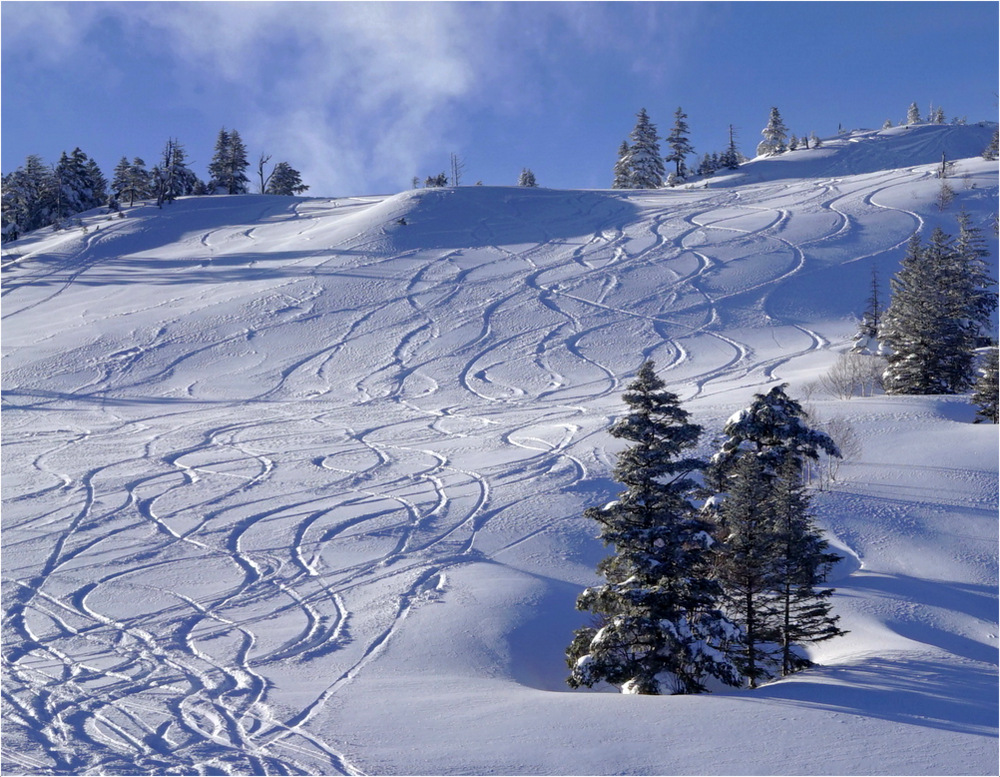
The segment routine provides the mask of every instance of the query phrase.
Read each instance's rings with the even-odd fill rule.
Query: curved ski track
[[[87,350],[14,370],[4,400],[6,466],[24,467],[30,487],[5,497],[3,715],[19,746],[5,748],[5,769],[19,773],[359,774],[346,741],[309,723],[404,631],[408,613],[439,598],[455,565],[490,561],[532,542],[568,517],[556,515],[527,523],[513,508],[527,493],[558,493],[582,486],[607,463],[594,440],[617,407],[621,381],[645,355],[694,395],[711,395],[714,380],[742,378],[757,386],[778,379],[787,360],[829,344],[800,325],[801,347],[764,357],[726,331],[733,316],[778,326],[768,309],[768,295],[781,281],[809,270],[812,250],[858,229],[853,210],[894,210],[878,203],[879,192],[909,178],[899,173],[847,192],[834,180],[785,192],[772,187],[682,192],[669,201],[632,194],[642,216],[610,211],[592,234],[507,247],[483,219],[468,236],[471,247],[384,252],[389,228],[368,229],[321,248],[323,217],[334,209],[361,213],[376,200],[264,209],[255,227],[211,228],[189,239],[201,273],[219,272],[290,223],[308,250],[284,261],[285,273],[273,280],[259,257],[241,263],[244,274],[263,283],[234,298],[212,283],[197,288],[183,315],[149,316],[150,305],[101,312],[101,318],[134,316],[127,341],[106,336]],[[98,263],[80,261],[95,242],[113,240],[116,222],[46,265],[20,264],[4,278],[5,320],[75,294]],[[822,225],[796,235],[790,201]],[[561,215],[581,223],[595,220],[581,196]],[[48,428],[43,416],[58,409],[74,428]],[[749,284],[727,274],[753,260],[756,273]]]

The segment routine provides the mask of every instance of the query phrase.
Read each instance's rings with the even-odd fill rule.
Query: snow
[[[955,214],[964,206],[978,224],[997,208],[997,165],[976,158],[993,129],[971,125],[861,131],[682,188],[652,192],[470,187],[340,199],[222,196],[131,208],[123,220],[92,211],[65,232],[39,231],[3,248],[3,453],[4,771],[13,773],[613,774],[993,774],[997,772],[997,427],[977,424],[967,397],[873,397],[838,400],[808,388],[851,344],[876,265],[885,285],[915,229],[956,231]],[[605,551],[582,510],[614,500],[612,420],[624,411],[620,393],[646,357],[705,429],[703,456],[727,419],[778,382],[820,419],[847,418],[861,446],[814,502],[837,553],[835,608],[849,634],[811,649],[818,667],[750,691],[720,689],[698,697],[651,697],[567,688],[564,649],[588,617],[573,607]],[[943,149],[957,161],[951,210],[937,210],[935,169]]]

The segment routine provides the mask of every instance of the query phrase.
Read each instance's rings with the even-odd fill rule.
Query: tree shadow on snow
[[[877,718],[900,723],[975,735],[995,736],[997,716],[997,675],[995,670],[984,664],[928,658],[924,659],[904,655],[898,658],[867,657],[849,665],[816,667],[808,671],[745,693],[744,697],[748,702],[778,703]]]

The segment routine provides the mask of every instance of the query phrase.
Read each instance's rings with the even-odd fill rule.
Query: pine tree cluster
[[[899,271],[891,280],[891,303],[882,316],[879,327],[879,339],[889,350],[887,367],[882,380],[889,394],[956,394],[967,390],[975,383],[975,351],[989,342],[983,337],[997,304],[994,281],[986,260],[989,255],[980,231],[963,212],[959,217],[959,232],[957,240],[936,227],[925,245],[916,234],[910,241]]]
[[[594,614],[594,625],[577,630],[567,652],[571,688],[607,682],[628,693],[695,693],[705,691],[710,678],[730,686],[751,685],[778,673],[787,674],[810,665],[800,647],[840,635],[829,601],[833,589],[820,587],[837,559],[813,525],[802,476],[804,461],[818,457],[820,451],[840,456],[831,438],[806,426],[802,409],[779,385],[729,421],[725,428],[726,442],[710,463],[689,455],[702,433],[647,361],[622,396],[630,411],[610,428],[612,436],[632,442],[618,457],[613,477],[626,488],[615,501],[584,513],[600,526],[600,538],[615,551],[597,566],[606,582],[584,590],[576,606]],[[696,483],[700,473],[710,488]]]
[[[612,189],[658,189],[665,185],[674,186],[684,181],[693,173],[702,176],[710,175],[721,168],[736,170],[745,159],[736,146],[732,125],[730,128],[730,141],[725,151],[711,155],[706,154],[696,169],[692,171],[687,165],[687,157],[696,153],[689,139],[688,117],[679,106],[674,115],[674,125],[665,141],[669,152],[661,158],[659,136],[644,107],[637,115],[636,124],[630,136],[631,143],[624,140],[619,148],[613,172]],[[674,168],[667,175],[664,162],[673,164]]]
[[[237,130],[228,131],[222,127],[217,138],[214,154],[208,169],[210,177],[207,188],[210,193],[234,195],[247,193],[249,180],[245,173],[249,165],[246,155],[246,149]]]
[[[30,155],[22,166],[3,176],[2,209],[2,236],[4,241],[14,240],[27,232],[47,226],[58,225],[73,215],[104,206],[115,212],[125,204],[131,207],[138,201],[154,200],[158,206],[182,196],[213,194],[245,194],[248,190],[246,150],[238,132],[222,129],[218,138],[213,159],[209,167],[210,183],[205,183],[189,168],[184,147],[175,139],[167,140],[158,163],[149,169],[141,157],[123,157],[114,168],[110,185],[96,163],[77,147],[70,155],[64,152],[57,163],[50,167],[37,155]],[[301,194],[310,188],[302,183],[300,173],[285,162],[278,162],[265,180],[261,169],[262,193],[281,195]]]
[[[21,234],[53,224],[59,224],[65,219],[83,211],[104,205],[107,200],[107,181],[96,163],[77,147],[71,154],[63,153],[55,166],[47,167],[38,155],[30,155],[23,166],[2,177],[2,232],[4,240],[14,240]]]

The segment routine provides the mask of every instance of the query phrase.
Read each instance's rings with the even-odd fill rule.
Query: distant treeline
[[[57,164],[49,166],[37,155],[29,155],[23,166],[3,175],[2,208],[2,237],[4,241],[15,240],[24,233],[50,225],[58,226],[76,214],[99,207],[107,207],[112,211],[119,211],[123,205],[133,206],[136,201],[154,200],[158,206],[181,196],[249,193],[247,152],[238,131],[223,128],[219,133],[212,161],[208,167],[208,182],[203,181],[188,167],[184,147],[174,138],[166,142],[158,163],[148,169],[143,159],[136,157],[129,161],[124,155],[114,169],[110,182],[96,163],[78,147],[70,153],[63,152]],[[302,182],[300,173],[287,162],[279,162],[267,170],[271,156],[262,153],[257,162],[258,188],[259,193],[278,195],[298,195],[310,188]]]
[[[657,129],[644,107],[636,116],[636,124],[627,141],[621,142],[613,172],[612,189],[654,189],[681,184],[693,177],[709,177],[720,170],[736,170],[747,160],[737,146],[735,129],[729,125],[729,141],[726,148],[720,152],[705,153],[696,167],[688,167],[687,160],[696,153],[689,139],[688,117],[679,106],[674,114],[674,123],[668,136],[664,139],[658,136]],[[773,156],[795,151],[819,148],[823,143],[815,132],[800,136],[789,133],[777,107],[771,107],[767,124],[761,132],[763,139],[756,147],[756,156]],[[931,108],[925,121],[915,101],[909,107],[901,125],[948,123],[941,107]],[[997,159],[998,138],[995,132],[992,142],[983,153],[984,159]],[[661,154],[660,140],[665,140],[668,151],[665,155]],[[881,128],[886,129],[893,126],[892,120],[886,119]],[[966,124],[965,118],[956,117],[952,123]],[[672,165],[673,169],[668,172],[667,165]]]

